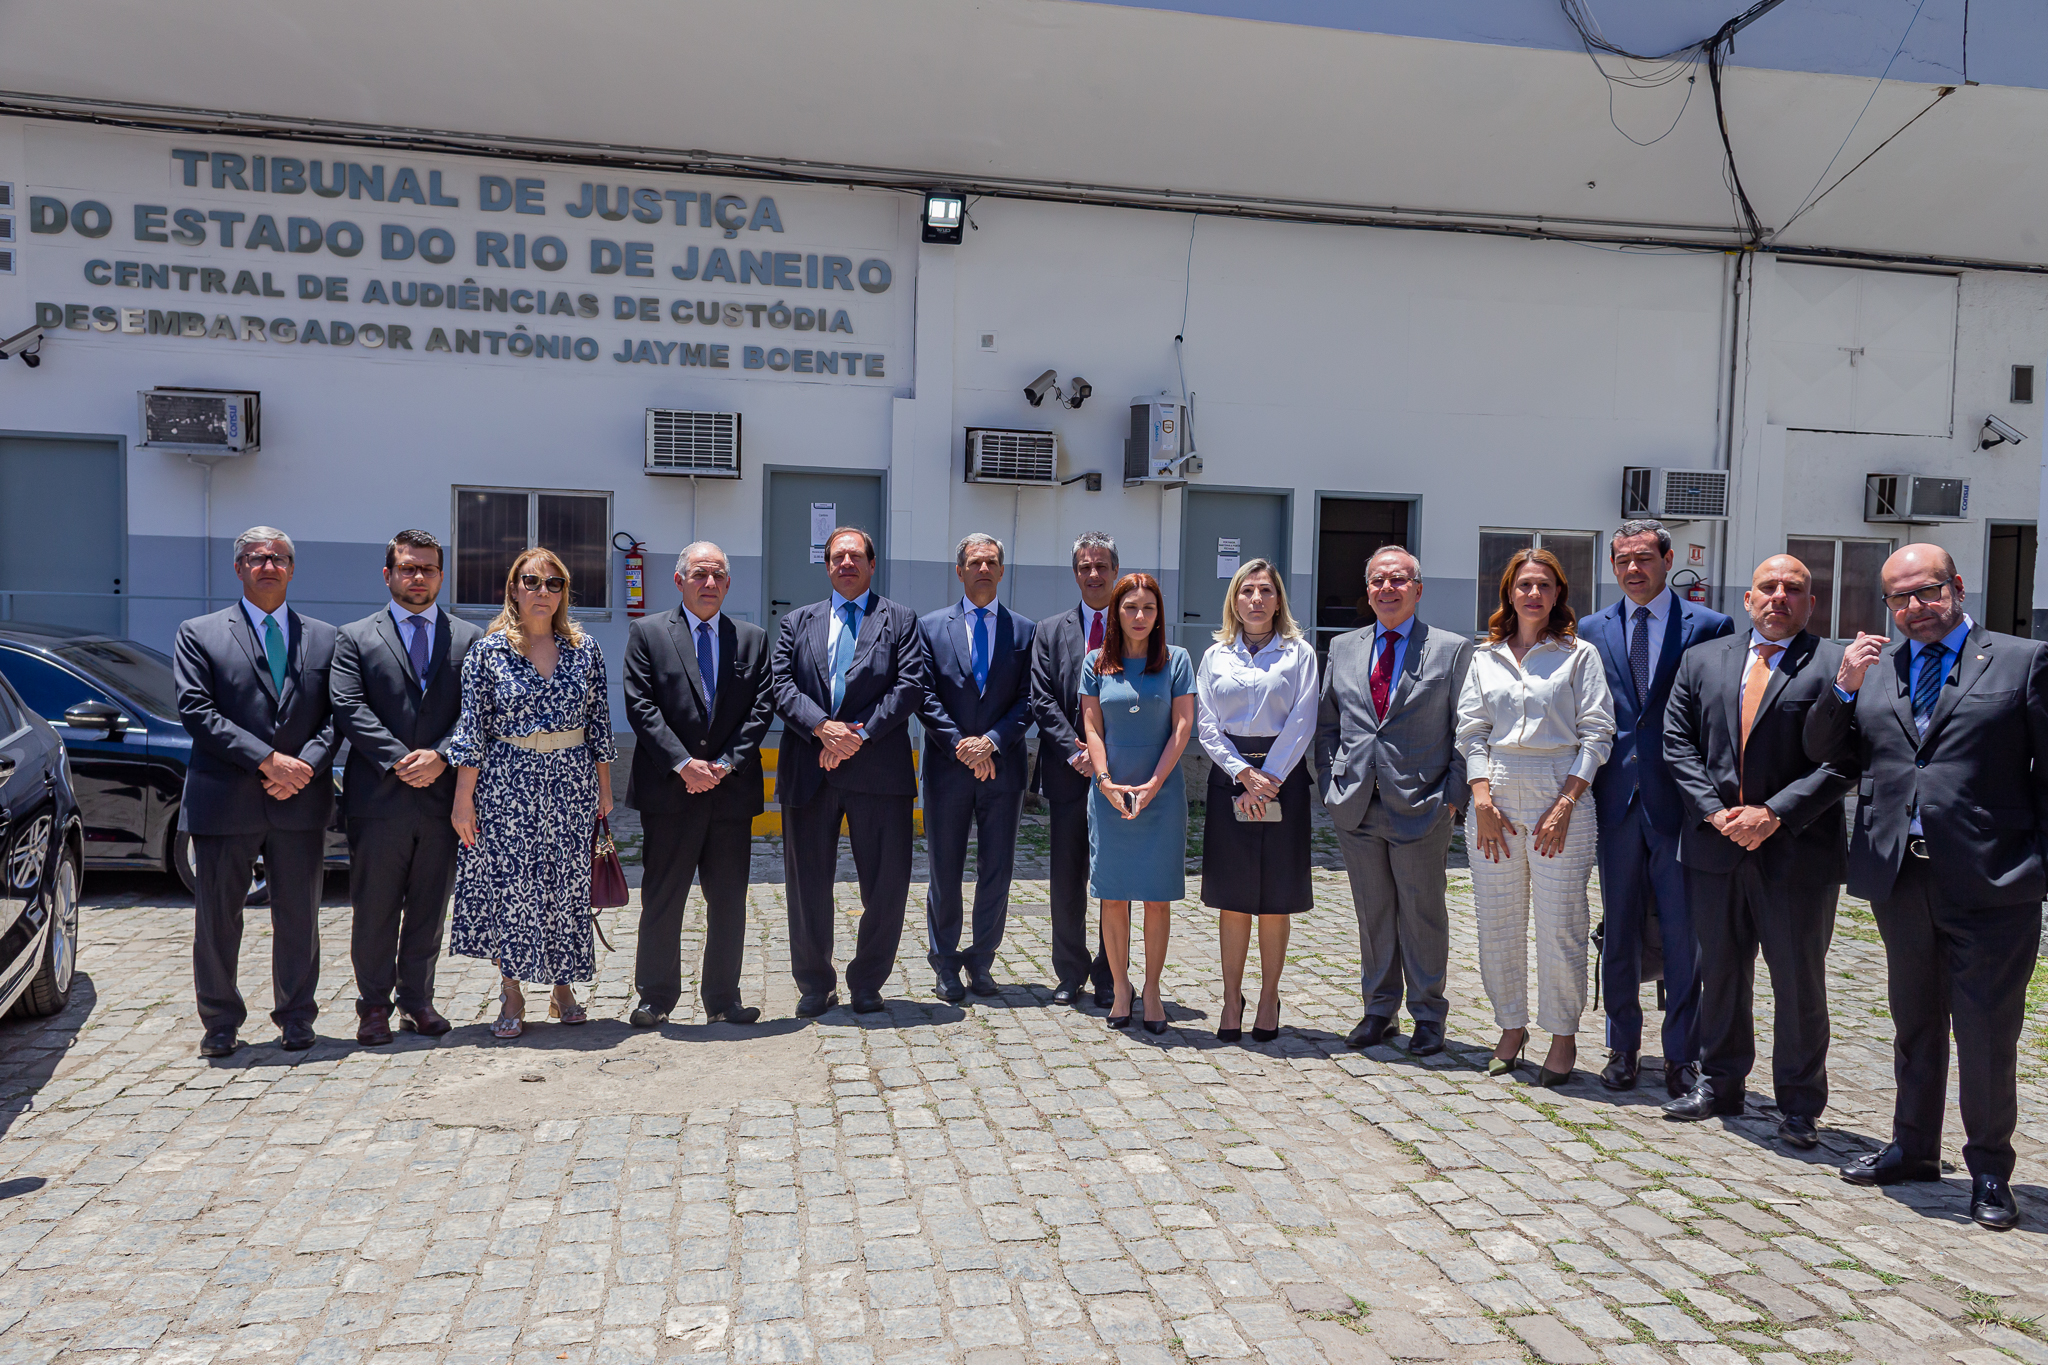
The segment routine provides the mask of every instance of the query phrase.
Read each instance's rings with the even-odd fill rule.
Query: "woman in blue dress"
[[[1142,1018],[1147,1032],[1164,1033],[1167,1024],[1158,986],[1168,946],[1170,902],[1184,896],[1187,802],[1179,763],[1195,724],[1195,673],[1188,652],[1165,642],[1159,583],[1149,574],[1134,573],[1120,578],[1113,591],[1102,648],[1085,661],[1079,692],[1086,741],[1097,777],[1089,799],[1091,893],[1100,900],[1100,925],[1115,990],[1108,1026],[1129,1027],[1133,996],[1128,970],[1132,901],[1144,903],[1145,975]]]
[[[596,819],[613,809],[609,767],[616,754],[609,718],[606,668],[601,648],[570,619],[570,574],[555,553],[540,547],[518,555],[507,577],[505,605],[464,661],[462,714],[447,751],[458,777],[452,819],[460,838],[450,949],[458,954],[490,958],[501,970],[501,1012],[491,1031],[502,1040],[520,1036],[524,1019],[523,980],[552,986],[549,1014],[567,1024],[584,1024],[588,1016],[569,983],[595,979],[591,900],[592,853]]]

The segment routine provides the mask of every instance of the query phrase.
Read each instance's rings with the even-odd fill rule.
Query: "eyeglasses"
[[[246,553],[239,558],[241,563],[252,568],[261,568],[269,566],[282,567],[289,567],[294,562],[290,556],[268,553]]]
[[[559,576],[549,576],[544,579],[539,575],[530,573],[521,573],[516,580],[522,589],[529,591],[545,591],[552,594],[561,594],[567,586],[567,580]]]
[[[692,571],[685,576],[685,581],[695,583],[719,583],[727,581],[730,576],[727,571],[720,569]]]
[[[1886,606],[1893,611],[1904,611],[1913,600],[1925,605],[1932,605],[1942,601],[1950,584],[1946,582],[1938,582],[1900,592],[1885,594],[1883,600]]]
[[[1418,580],[1408,575],[1376,575],[1367,580],[1368,587],[1375,591],[1386,589],[1400,591]]]
[[[402,564],[394,567],[392,571],[395,575],[403,578],[412,577],[428,577],[441,575],[444,571],[437,565],[418,565]]]

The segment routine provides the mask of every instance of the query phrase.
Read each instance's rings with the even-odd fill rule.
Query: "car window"
[[[4,677],[0,677],[0,736],[11,734],[23,724],[19,706]],[[9,651],[0,651],[1,656]]]
[[[51,652],[81,673],[129,699],[159,718],[174,722],[179,718],[172,664],[168,656],[130,640],[100,638],[68,641],[51,644]]]
[[[0,671],[32,712],[52,722],[60,722],[67,708],[85,701],[112,701],[106,695],[72,673],[44,659],[16,649],[0,647]]]

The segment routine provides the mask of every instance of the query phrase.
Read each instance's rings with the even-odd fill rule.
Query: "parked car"
[[[192,743],[178,716],[171,659],[139,642],[49,625],[0,622],[0,673],[33,712],[56,729],[67,752],[84,832],[83,868],[165,870],[174,873],[189,891],[196,886],[189,837],[178,826],[177,815]],[[329,868],[346,868],[349,854],[338,813],[328,833],[326,852]],[[267,902],[267,885],[259,867],[250,903]]]
[[[64,747],[54,728],[41,718],[0,678],[0,1012],[19,1017],[39,1017],[58,1014],[69,1000],[77,954],[78,898],[84,839],[82,826],[68,774]]]

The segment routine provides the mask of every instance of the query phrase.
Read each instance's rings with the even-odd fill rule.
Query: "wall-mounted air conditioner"
[[[644,469],[645,474],[735,479],[741,478],[741,415],[737,413],[703,412],[650,408],[645,412],[645,446]]]
[[[965,443],[965,478],[966,482],[1037,486],[1053,486],[1057,484],[1058,443],[1056,434],[1049,431],[967,428]]]
[[[1725,520],[1728,515],[1727,501],[1729,474],[1726,470],[1678,468],[1627,467],[1623,469],[1621,514],[1624,519],[1648,518],[1674,523],[1703,520]]]
[[[1926,524],[1967,521],[1969,517],[1969,480],[1902,473],[1873,473],[1866,476],[1864,521],[1876,523]]]
[[[260,447],[260,396],[256,391],[168,388],[161,387],[138,392],[143,447],[192,454],[233,455],[256,452]]]
[[[1170,487],[1184,486],[1190,475],[1201,472],[1201,460],[1194,448],[1189,405],[1176,394],[1162,393],[1132,399],[1130,434],[1125,446],[1124,485],[1154,484]]]

